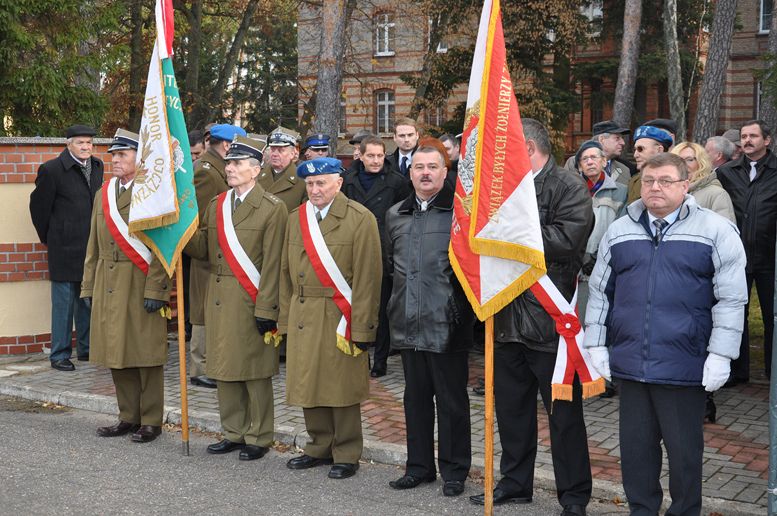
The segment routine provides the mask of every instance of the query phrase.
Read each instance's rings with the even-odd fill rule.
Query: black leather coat
[[[390,209],[386,218],[387,242],[387,260],[393,279],[393,288],[387,308],[391,335],[391,346],[395,349],[411,349],[441,353],[466,350],[471,346],[474,314],[453,272],[448,256],[453,209],[453,191],[447,183],[426,211],[420,211],[414,193]]]
[[[593,228],[594,220],[591,198],[580,176],[560,167],[559,168],[552,157],[534,179],[547,271],[548,276],[567,300],[571,300],[574,293],[577,275],[580,270],[587,240]],[[495,340],[499,342],[519,342],[534,350],[550,352],[555,352],[558,346],[558,334],[555,329],[555,323],[533,294],[527,290],[495,315]]]
[[[88,185],[79,165],[66,148],[58,157],[44,163],[39,167],[35,183],[35,187],[30,197],[30,210],[32,221],[41,242],[47,246],[49,272],[51,281],[70,282],[82,282],[83,269],[90,229],[91,214],[95,195],[103,184],[103,161],[91,156],[91,167],[90,184]]]

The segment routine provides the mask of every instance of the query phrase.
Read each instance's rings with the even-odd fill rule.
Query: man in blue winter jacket
[[[662,462],[661,443],[663,438],[669,461],[669,487],[672,503],[666,514],[698,515],[701,511],[701,490],[705,393],[719,389],[730,376],[730,361],[738,356],[743,320],[743,307],[747,300],[744,251],[735,226],[724,218],[699,206],[688,192],[688,172],[684,160],[666,152],[650,158],[642,167],[641,198],[628,206],[627,215],[612,223],[600,244],[596,264],[589,282],[590,296],[586,314],[585,343],[597,371],[606,378],[614,377],[620,385],[620,439],[623,486],[633,515],[658,515],[663,496],[659,480]]]

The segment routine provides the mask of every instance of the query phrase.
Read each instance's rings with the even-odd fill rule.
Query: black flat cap
[[[658,118],[646,122],[641,125],[651,126],[659,128],[669,132],[673,135],[677,133],[677,122],[671,119]]]
[[[66,129],[66,138],[72,138],[78,136],[94,136],[97,134],[94,128],[86,125],[74,125]]]
[[[605,121],[599,122],[593,125],[592,130],[592,136],[597,136],[597,135],[606,133],[611,134],[626,134],[630,133],[630,129],[621,127],[610,119]]]

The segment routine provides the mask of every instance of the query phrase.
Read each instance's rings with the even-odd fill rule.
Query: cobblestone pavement
[[[764,514],[767,502],[768,448],[768,385],[761,383],[721,390],[714,396],[719,410],[717,424],[705,424],[704,480],[705,506],[715,504],[715,511],[725,514]],[[113,385],[108,370],[83,362],[75,362],[77,370],[72,374],[51,370],[44,354],[27,356],[25,361],[0,361],[0,393],[57,402],[112,414],[116,412]],[[399,356],[389,357],[387,376],[371,380],[371,397],[361,405],[366,459],[397,464],[404,464],[406,434],[402,401],[404,384]],[[625,500],[620,484],[618,425],[618,397],[610,399],[595,398],[584,402],[594,485],[594,497]],[[301,408],[286,406],[284,389],[285,369],[281,363],[280,373],[274,380],[276,434],[281,441],[303,445],[306,438]],[[213,431],[219,431],[218,408],[215,390],[189,386],[188,393],[190,425]],[[536,465],[537,484],[553,488],[553,476],[548,425],[542,404],[538,401],[539,425],[539,444]],[[470,393],[474,476],[482,476],[484,445],[484,398]],[[165,371],[165,404],[168,409],[167,420],[174,423],[180,421],[180,397],[177,349],[171,345],[169,361]],[[470,384],[474,385],[483,372],[483,355],[472,354],[470,361]],[[499,438],[496,432],[494,463],[498,469],[500,449]],[[668,497],[668,480],[665,458],[662,484]]]

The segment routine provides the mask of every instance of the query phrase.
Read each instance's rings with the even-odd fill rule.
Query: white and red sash
[[[337,347],[346,354],[356,356],[362,351],[356,346],[350,346],[351,334],[351,313],[352,291],[327,247],[315,216],[315,211],[311,202],[307,201],[299,208],[299,218],[304,248],[311,262],[313,268],[321,284],[334,290],[333,300],[343,314],[337,326]]]
[[[127,224],[121,216],[118,209],[116,195],[115,196],[117,178],[113,177],[102,186],[102,196],[103,208],[106,224],[110,233],[121,249],[130,260],[142,271],[144,275],[148,274],[149,267],[152,257],[152,252],[137,238],[129,234],[128,228]]]
[[[218,241],[226,261],[235,277],[251,298],[256,304],[260,279],[260,273],[238,240],[232,220],[232,203],[228,201],[233,190],[229,190],[218,195],[216,208]]]
[[[573,385],[575,373],[577,373],[583,390],[583,399],[604,392],[604,380],[592,366],[588,351],[582,346],[583,342],[584,332],[575,309],[577,296],[577,287],[571,303],[567,301],[558,289],[547,275],[543,276],[529,288],[543,307],[554,320],[559,338],[559,344],[556,361],[552,378],[552,399],[559,399],[571,401],[573,397]]]

